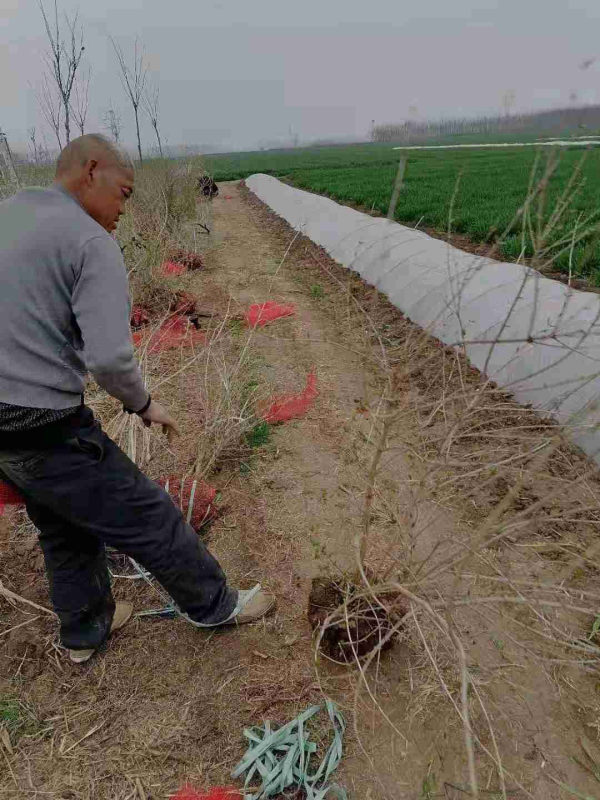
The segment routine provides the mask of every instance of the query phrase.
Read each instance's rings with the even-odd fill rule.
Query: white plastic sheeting
[[[600,463],[600,295],[574,290],[558,282],[543,277],[534,270],[471,255],[418,231],[381,218],[374,218],[326,198],[289,186],[270,176],[256,173],[246,180],[247,187],[281,217],[327,251],[340,264],[357,272],[365,281],[381,290],[407,317],[448,345],[464,345],[470,362],[499,385],[512,393],[519,402],[528,404],[565,425],[570,438]]]

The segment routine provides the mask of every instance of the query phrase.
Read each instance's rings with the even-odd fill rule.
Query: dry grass
[[[136,169],[135,192],[119,225],[119,241],[122,248],[128,269],[133,303],[145,307],[156,316],[166,313],[173,298],[174,281],[166,280],[160,269],[162,264],[173,252],[181,249],[197,253],[206,242],[198,234],[196,225],[197,213],[197,201],[196,182],[203,169],[201,159],[194,159],[187,162],[173,162],[166,160],[151,161]]]

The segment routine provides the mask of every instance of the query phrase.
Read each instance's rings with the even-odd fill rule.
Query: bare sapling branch
[[[46,58],[48,74],[54,83],[62,105],[65,140],[68,145],[71,137],[71,118],[72,114],[71,99],[74,88],[76,76],[85,50],[83,42],[83,32],[79,23],[77,11],[71,16],[65,13],[63,25],[60,24],[57,0],[54,0],[54,19],[50,20],[43,6],[42,0],[38,0],[44,23],[49,45],[49,51]]]
[[[91,68],[87,66],[81,73],[75,83],[74,88],[74,97],[71,109],[73,117],[81,135],[84,136],[89,104],[89,90],[91,78]]]
[[[122,120],[120,113],[114,106],[111,101],[108,108],[104,111],[103,118],[103,125],[117,145],[121,142]]]
[[[112,37],[110,38],[118,63],[122,85],[131,104],[134,113],[139,161],[143,163],[139,118],[140,107],[143,102],[147,77],[147,67],[144,48],[137,37],[134,44],[133,63],[132,69],[129,67],[121,47]]]
[[[35,94],[42,116],[52,131],[56,139],[59,150],[63,148],[62,130],[63,108],[61,98],[57,93],[54,85],[49,82],[47,74],[42,77],[42,86],[35,89]]]
[[[144,104],[144,108],[154,131],[157,141],[158,149],[160,157],[163,158],[163,150],[158,121],[159,117],[159,87],[155,85],[146,89],[143,99]]]

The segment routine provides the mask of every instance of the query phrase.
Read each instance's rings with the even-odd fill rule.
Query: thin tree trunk
[[[65,128],[66,144],[70,144],[70,120],[68,100],[64,102],[65,109],[65,122],[64,124]]]
[[[158,126],[154,126],[155,132],[157,139],[159,150],[160,156],[162,159],[163,155],[163,152],[161,140],[158,128]]]
[[[63,146],[60,135],[60,130],[56,128],[53,128],[54,133],[57,140],[58,146],[60,150],[63,150]]]
[[[139,121],[138,106],[134,106],[137,140],[139,159],[141,165],[143,162],[141,146],[141,142],[139,125]]]

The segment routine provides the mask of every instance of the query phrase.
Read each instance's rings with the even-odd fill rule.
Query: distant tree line
[[[83,135],[86,131],[92,73],[91,67],[85,61],[84,30],[78,12],[59,14],[59,0],[37,0],[44,25],[48,46],[44,55],[44,69],[39,84],[34,89],[41,114],[56,143],[54,147],[48,145],[44,132],[32,126],[28,131],[28,154],[13,153],[16,164],[24,161],[38,165],[46,165],[53,161],[57,153],[76,135]],[[140,112],[148,117],[156,139],[156,146],[145,150],[153,156],[163,157],[165,148],[159,125],[159,86],[148,80],[149,66],[143,44],[136,38],[129,58],[113,37],[109,37],[115,54],[118,69],[125,95],[131,107],[135,124],[138,160],[142,163],[143,156],[140,129]],[[101,112],[102,123],[106,131],[117,144],[121,144],[122,116],[111,100],[109,106]]]
[[[591,133],[600,131],[600,105],[558,109],[532,113],[508,115],[486,116],[475,118],[452,118],[433,121],[415,121],[411,120],[400,123],[374,125],[372,129],[372,140],[376,142],[397,142],[418,144],[430,139],[460,135],[482,135],[516,133],[529,134],[534,133],[541,136],[564,135],[575,133]]]

